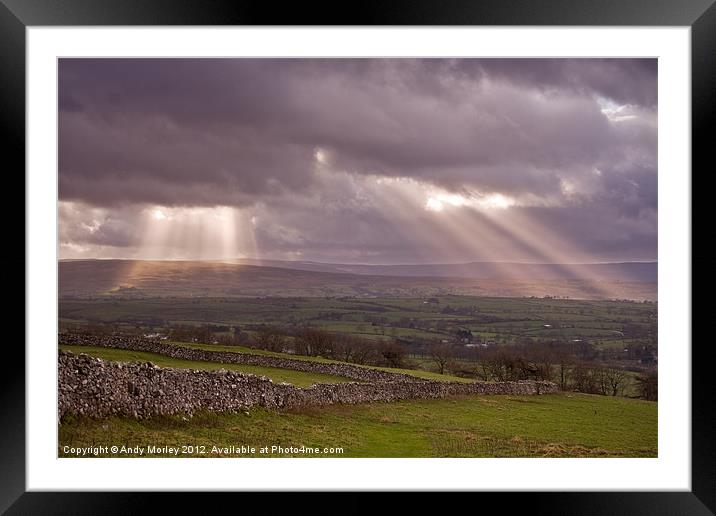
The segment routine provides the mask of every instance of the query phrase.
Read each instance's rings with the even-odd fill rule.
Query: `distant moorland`
[[[612,299],[657,300],[656,263],[626,263],[571,265],[477,263],[457,265],[368,266],[323,264],[304,262],[270,262],[271,267],[237,262],[194,261],[84,260],[59,261],[59,294],[61,298],[90,298],[101,297],[124,298],[181,297],[334,297],[339,296],[362,297],[415,297],[452,294],[457,295],[513,297],[545,296],[581,299]]]

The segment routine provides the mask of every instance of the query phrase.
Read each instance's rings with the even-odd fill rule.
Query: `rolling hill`
[[[302,261],[260,260],[243,259],[227,262],[244,265],[264,266],[318,272],[344,273],[362,275],[466,278],[479,279],[524,279],[557,280],[590,278],[601,281],[611,281],[657,283],[658,262],[626,262],[569,264],[502,262],[477,262],[450,264],[410,264],[388,265],[338,264]]]
[[[92,260],[60,260],[59,265],[59,298],[120,297],[125,298],[170,297],[335,297],[339,296],[368,297],[415,297],[448,294],[509,297],[550,296],[589,299],[619,299],[656,300],[656,263],[629,263],[570,265],[548,264],[500,264],[480,262],[466,264],[406,265],[387,266],[322,264],[307,262],[266,262],[262,265],[240,262],[194,261]]]

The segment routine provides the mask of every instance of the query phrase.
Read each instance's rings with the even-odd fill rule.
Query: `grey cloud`
[[[257,237],[263,248],[290,251],[300,246],[337,254],[352,245],[367,254],[396,254],[409,246],[380,211],[369,206],[348,183],[327,181],[321,174],[342,173],[355,178],[378,176],[409,178],[456,192],[500,193],[519,198],[545,199],[544,204],[561,207],[531,213],[539,220],[576,239],[594,219],[614,230],[614,239],[605,234],[586,244],[596,254],[615,245],[624,254],[655,254],[657,64],[651,59],[61,59],[59,69],[59,198],[87,208],[104,207],[120,218],[135,206],[158,204],[168,206],[232,206],[256,210],[275,225],[257,230]],[[104,221],[101,230],[75,232],[65,238],[100,245],[134,245],[126,226],[117,221]],[[616,115],[604,114],[605,104],[617,110]],[[326,161],[321,164],[314,158],[319,148]],[[576,192],[564,192],[564,184],[572,185]],[[356,228],[347,237],[345,227]],[[344,209],[329,211],[332,204]]]
[[[60,221],[59,236],[60,245],[74,244],[80,246],[103,246],[124,248],[137,245],[139,236],[139,220],[136,212],[130,209],[118,210],[109,210],[70,205],[61,202],[58,209],[58,213]]]
[[[334,158],[334,166],[353,172],[420,178],[455,188],[465,184],[508,190],[540,187],[529,180],[531,169],[552,170],[542,176],[550,188],[558,174],[570,174],[570,168],[591,165],[632,145],[643,147],[656,138],[633,131],[625,134],[608,123],[593,98],[575,94],[575,84],[589,83],[588,78],[566,80],[581,70],[590,78],[596,68],[629,76],[646,67],[629,63],[547,60],[538,66],[530,60],[458,60],[62,60],[60,78],[60,192],[63,197],[89,201],[108,202],[102,191],[114,191],[117,201],[132,201],[134,193],[163,202],[170,202],[161,185],[144,184],[149,175],[153,180],[200,189],[202,193],[192,201],[172,191],[175,204],[226,203],[228,191],[238,196],[276,193],[282,186],[292,190],[311,183],[314,150],[321,146]],[[122,197],[115,183],[133,180],[143,187]],[[481,70],[476,80],[465,79],[463,70],[472,67]],[[547,95],[538,91],[544,83],[562,87]],[[487,84],[481,78],[496,76],[500,84]],[[502,173],[506,166],[514,169],[509,176]]]
[[[566,89],[583,94],[600,96],[621,104],[631,104],[651,108],[657,107],[657,79],[658,67],[656,59],[481,59],[474,62],[462,61],[467,67],[479,70],[481,75],[547,91],[562,91]]]

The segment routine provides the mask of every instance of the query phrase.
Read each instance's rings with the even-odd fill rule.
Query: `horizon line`
[[[59,258],[57,262],[78,261],[129,261],[174,262],[220,262],[227,263],[241,261],[274,262],[304,264],[326,265],[392,267],[405,266],[428,266],[432,265],[451,266],[478,264],[495,264],[534,265],[602,265],[631,263],[636,264],[649,264],[658,263],[658,259],[646,260],[625,260],[582,262],[538,262],[516,261],[486,261],[482,260],[450,263],[446,262],[402,263],[358,263],[336,262],[325,262],[310,260],[292,260],[249,258],[112,258],[96,257],[94,258]]]

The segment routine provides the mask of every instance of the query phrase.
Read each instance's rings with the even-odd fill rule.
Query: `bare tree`
[[[641,376],[637,378],[637,383],[640,395],[643,399],[650,401],[658,401],[658,375],[656,371],[654,371]]]
[[[332,345],[334,341],[334,336],[330,333],[321,329],[311,328],[305,328],[300,330],[296,333],[295,340],[296,351],[300,354],[311,356],[321,355],[326,356],[330,354],[332,350]]]
[[[255,342],[258,347],[262,349],[277,352],[283,351],[287,344],[288,340],[287,336],[279,329],[271,327],[266,327],[257,332],[255,338]]]
[[[404,345],[396,341],[380,341],[376,346],[378,356],[381,357],[383,364],[389,367],[399,368],[404,367],[405,363],[404,362],[407,351]]]
[[[558,383],[561,391],[565,391],[567,390],[570,367],[573,363],[573,357],[563,350],[560,350],[555,353],[555,361],[557,364]]]
[[[598,367],[590,369],[593,379],[593,384],[595,389],[599,394],[604,395],[608,395],[610,390],[608,376],[608,371],[606,368]]]
[[[429,355],[431,360],[438,366],[438,370],[440,374],[444,374],[446,366],[453,356],[453,346],[449,343],[441,343],[432,344],[429,348]]]
[[[499,381],[505,381],[506,379],[507,371],[504,365],[506,361],[502,350],[498,348],[487,350],[483,358],[482,365],[483,372],[485,379]]]
[[[607,385],[609,392],[612,396],[616,396],[620,395],[623,391],[626,381],[628,377],[624,371],[616,369],[606,369],[604,373],[606,380]]]
[[[374,360],[376,355],[376,348],[371,340],[356,337],[352,337],[353,341],[355,345],[352,352],[352,362],[359,364],[367,364]]]
[[[331,357],[346,362],[352,362],[354,357],[354,353],[356,346],[351,336],[344,334],[335,334],[332,349]]]
[[[588,393],[599,393],[594,370],[582,364],[578,364],[571,369],[571,377],[574,389],[579,392]]]
[[[556,355],[553,350],[545,346],[541,345],[539,346],[531,345],[527,349],[535,348],[531,353],[532,363],[534,367],[534,374],[536,378],[541,380],[552,381],[554,376],[555,370],[554,365],[557,359]]]

